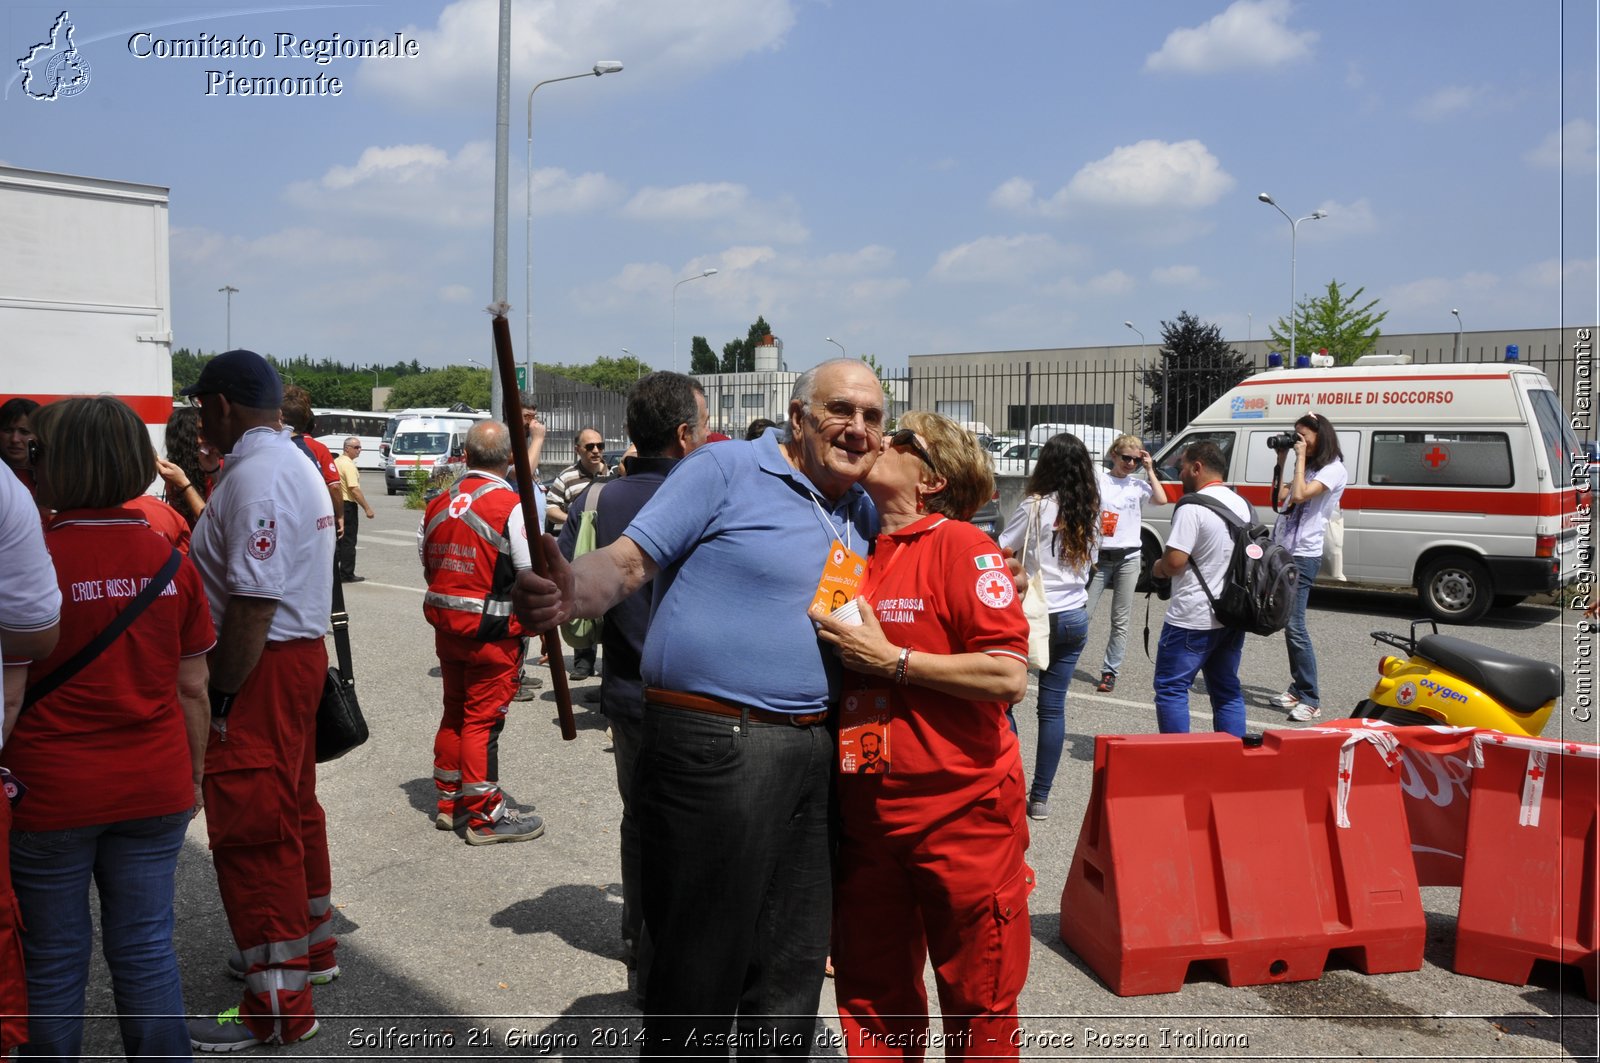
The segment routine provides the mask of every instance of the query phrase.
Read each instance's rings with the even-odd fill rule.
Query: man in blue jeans
[[[1194,569],[1215,595],[1223,586],[1233,550],[1233,537],[1224,519],[1204,506],[1188,505],[1176,509],[1163,556],[1152,567],[1153,576],[1172,579],[1172,589],[1155,663],[1154,688],[1158,727],[1163,734],[1190,732],[1189,692],[1196,674],[1205,673],[1215,730],[1241,736],[1245,728],[1245,709],[1238,674],[1245,629],[1225,626],[1217,617]],[[1189,445],[1183,452],[1179,474],[1185,493],[1198,492],[1215,498],[1243,519],[1250,517],[1250,504],[1223,484],[1227,461],[1218,447],[1209,441]]]

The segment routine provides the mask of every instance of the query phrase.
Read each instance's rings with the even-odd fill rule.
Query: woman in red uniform
[[[1023,859],[1028,842],[1022,762],[1005,712],[1026,693],[1027,626],[1011,576],[996,545],[966,520],[993,492],[989,462],[970,433],[941,415],[913,412],[900,417],[864,483],[880,514],[881,528],[859,597],[859,627],[813,609],[821,638],[837,646],[847,670],[841,700],[839,797],[842,822],[833,940],[837,1000],[851,1058],[921,1058],[933,1046],[948,1056],[1016,1056],[1017,999],[1026,977],[1031,937],[1027,901],[1034,875]],[[935,1041],[929,1031],[923,966],[931,958],[944,1017],[943,1037]]]
[[[173,938],[175,863],[196,805],[209,720],[206,654],[216,641],[199,573],[185,558],[164,590],[92,661],[20,714],[0,760],[29,789],[14,811],[9,865],[26,932],[22,934],[29,1002],[29,1042],[20,1053],[74,1060],[81,1052],[85,992],[94,937],[89,900],[91,880],[98,891],[102,948],[110,970],[125,1053],[130,1059],[191,1059]],[[30,666],[29,685],[37,684],[99,635],[171,558],[173,547],[123,504],[156,476],[155,453],[140,417],[115,397],[71,398],[42,408],[32,418],[39,448],[37,499],[57,511],[45,535],[62,593],[61,635],[53,652]]]

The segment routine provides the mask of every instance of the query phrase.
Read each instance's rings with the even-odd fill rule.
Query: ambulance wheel
[[[1478,621],[1493,604],[1492,587],[1488,571],[1482,563],[1466,555],[1447,555],[1431,561],[1423,571],[1417,587],[1423,608],[1429,617],[1444,623],[1468,624]]]
[[[387,487],[387,494],[392,497],[397,493],[397,489],[391,487]]]

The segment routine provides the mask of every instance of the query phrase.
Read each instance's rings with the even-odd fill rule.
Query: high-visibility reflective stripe
[[[313,919],[318,918],[330,912],[331,908],[331,898],[326,895],[309,898],[308,903],[308,913]]]
[[[280,990],[295,992],[303,992],[310,986],[309,971],[305,969],[291,969],[279,967],[270,967],[247,975],[245,981],[250,991],[256,995],[272,998],[274,1014],[281,1012],[275,994]]]
[[[272,942],[242,950],[241,953],[247,972],[251,967],[280,965],[289,961],[306,955],[308,951],[308,944],[306,936],[291,940]]]
[[[450,782],[460,782],[462,773],[458,770],[446,770],[435,767],[433,776],[436,781],[449,783]]]
[[[425,594],[425,604],[441,608],[477,614],[484,613],[484,601],[430,591]]]
[[[461,789],[462,796],[473,796],[484,795],[496,792],[499,788],[497,783],[493,782],[476,783],[464,784]]]

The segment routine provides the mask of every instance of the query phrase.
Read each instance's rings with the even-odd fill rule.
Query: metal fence
[[[1068,358],[985,364],[914,366],[881,377],[891,418],[913,409],[933,410],[955,420],[985,425],[992,434],[1025,437],[1035,425],[1058,424],[1093,426],[1140,434],[1151,447],[1175,434],[1240,378],[1266,368],[1264,360],[1248,361],[1242,373],[1215,366],[1167,367],[1161,360]],[[579,430],[592,426],[617,447],[626,445],[626,396],[539,371],[535,377],[534,395],[547,429],[546,466],[573,461],[572,441]],[[784,423],[796,372],[703,376],[712,429],[739,439],[755,417]],[[1551,344],[1522,349],[1519,361],[1544,371],[1568,410],[1572,408],[1579,363],[1570,348]],[[1502,362],[1505,352],[1497,347],[1466,348],[1458,354],[1447,347],[1392,351],[1409,356],[1413,364]]]

